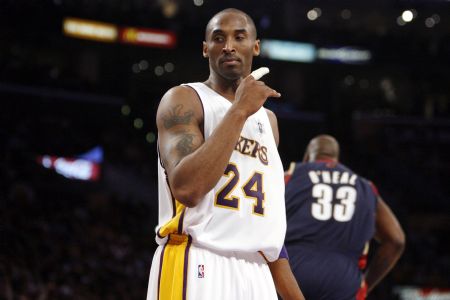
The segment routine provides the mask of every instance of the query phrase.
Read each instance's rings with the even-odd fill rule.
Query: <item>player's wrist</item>
[[[234,122],[242,122],[242,124],[245,123],[246,120],[251,114],[240,108],[232,106],[228,112],[229,117],[233,119],[231,120]],[[232,123],[235,124],[237,123]]]

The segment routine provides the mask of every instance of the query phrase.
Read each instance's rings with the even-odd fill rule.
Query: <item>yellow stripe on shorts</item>
[[[191,243],[191,237],[186,235],[176,234],[170,234],[168,241],[161,253],[159,278],[158,287],[158,300],[186,300],[187,284],[188,256]]]
[[[176,209],[175,215],[167,223],[160,227],[157,233],[160,238],[164,238],[170,234],[175,233],[181,234],[182,232],[183,219],[184,215],[185,207],[184,205],[177,201],[175,201]]]

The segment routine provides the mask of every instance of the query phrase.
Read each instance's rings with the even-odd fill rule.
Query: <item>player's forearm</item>
[[[237,110],[230,109],[208,139],[202,145],[189,155],[185,156],[173,170],[169,176],[170,185],[175,198],[182,203],[189,207],[197,205],[202,198],[215,186],[223,174],[229,162],[229,160],[238,140],[246,119],[246,115]]]
[[[404,249],[404,242],[399,241],[395,242],[384,243],[378,248],[376,253],[373,258],[366,273],[365,280],[368,287],[368,292],[370,292],[386,275],[394,266],[400,257]]]
[[[275,285],[277,292],[283,300],[303,300],[305,299],[292,272],[287,259],[282,258],[272,262],[268,263]]]

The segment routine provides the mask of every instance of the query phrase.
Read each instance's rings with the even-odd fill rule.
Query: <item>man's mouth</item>
[[[240,60],[238,58],[232,57],[225,57],[220,60],[221,63],[227,65],[235,65],[240,63]]]

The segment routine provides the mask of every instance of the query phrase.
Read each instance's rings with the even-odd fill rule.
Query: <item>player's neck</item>
[[[237,88],[238,87],[241,80],[230,80],[223,78],[219,76],[215,76],[211,73],[210,77],[203,83],[225,98],[231,102],[233,102],[235,97],[235,93]]]

